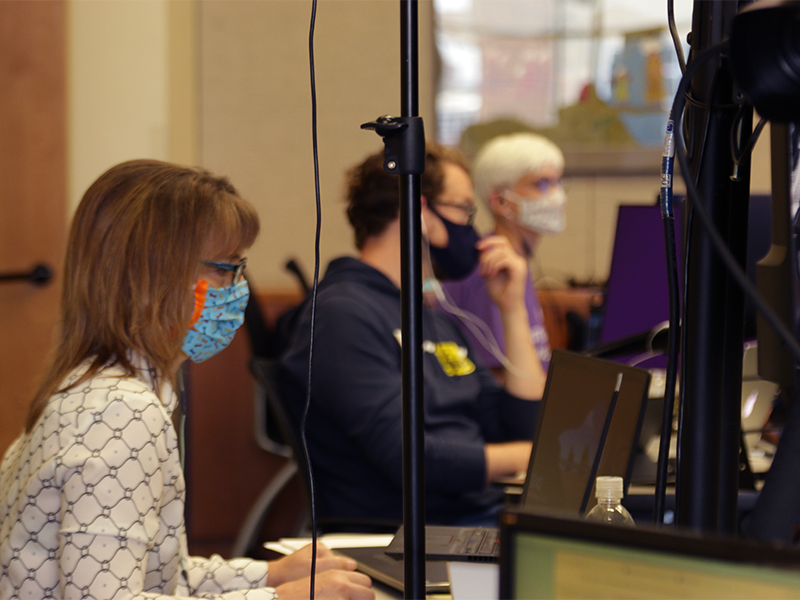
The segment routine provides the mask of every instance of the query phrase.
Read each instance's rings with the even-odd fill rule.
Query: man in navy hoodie
[[[471,272],[477,262],[503,319],[509,370],[502,388],[471,350],[458,328],[448,318],[427,307],[423,311],[423,374],[424,382],[426,509],[429,524],[491,524],[503,500],[503,491],[490,482],[526,470],[544,377],[528,332],[524,293],[528,267],[503,236],[479,238],[471,225],[476,206],[465,160],[456,152],[428,142],[425,171],[421,181],[423,231],[437,265],[452,275]],[[325,518],[380,520],[399,523],[402,519],[401,328],[399,195],[397,178],[383,172],[383,152],[372,155],[348,172],[347,215],[354,230],[359,256],[333,259],[318,290],[311,401],[307,425],[307,435],[318,497],[318,513]],[[283,360],[284,394],[298,424],[305,404],[310,322],[310,301],[300,308],[295,333]]]

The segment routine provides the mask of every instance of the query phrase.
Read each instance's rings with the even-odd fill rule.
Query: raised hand
[[[479,271],[485,280],[488,292],[491,298],[502,312],[514,309],[524,305],[524,297],[527,274],[527,265],[525,259],[515,251],[506,237],[498,235],[492,235],[481,239],[476,246],[480,252]]]

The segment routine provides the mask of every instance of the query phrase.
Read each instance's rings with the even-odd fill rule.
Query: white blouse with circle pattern
[[[141,369],[137,378],[126,377],[119,367],[110,367],[71,390],[54,395],[31,433],[24,433],[9,447],[0,469],[0,600],[55,598],[120,599],[139,598],[208,598],[261,600],[278,598],[273,589],[266,588],[267,562],[246,559],[225,560],[216,555],[208,559],[188,556],[184,522],[185,482],[180,463],[177,436],[170,417],[178,400],[168,383],[157,397],[148,368]],[[74,372],[67,381],[76,381],[85,367]]]

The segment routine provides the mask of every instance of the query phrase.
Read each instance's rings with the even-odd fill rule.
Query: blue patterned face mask
[[[183,342],[182,350],[194,363],[200,363],[215,355],[229,345],[244,320],[244,313],[249,297],[249,289],[246,279],[234,285],[221,288],[211,288],[205,280],[199,280],[195,289],[195,308],[190,327]]]

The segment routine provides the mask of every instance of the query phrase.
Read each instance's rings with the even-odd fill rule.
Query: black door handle
[[[0,283],[19,281],[26,280],[38,285],[45,285],[53,275],[51,268],[45,264],[36,265],[32,270],[26,272],[20,272],[0,273]]]

